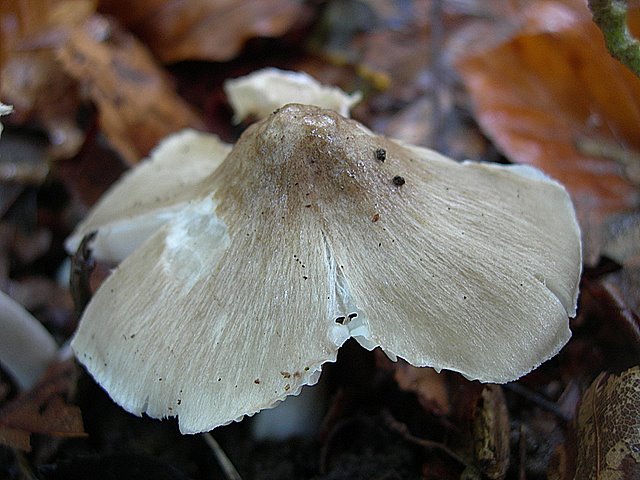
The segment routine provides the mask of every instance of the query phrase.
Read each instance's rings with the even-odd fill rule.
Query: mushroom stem
[[[0,338],[0,363],[16,382],[20,389],[27,390],[33,386],[44,372],[51,361],[55,358],[57,350],[56,342],[47,330],[21,305],[4,293],[0,291]]]
[[[242,480],[242,478],[237,470],[220,445],[210,433],[207,432],[202,434],[202,436],[208,446],[212,451],[228,480]]]

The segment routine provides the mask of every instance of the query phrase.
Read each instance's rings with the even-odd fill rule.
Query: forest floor
[[[0,371],[0,477],[10,479],[236,479],[234,469],[224,468],[225,455],[243,479],[500,479],[640,478],[640,251],[640,80],[610,57],[583,1],[369,0],[219,2],[57,0],[53,2],[3,1],[0,7],[0,102],[14,106],[13,114],[1,117],[4,128],[0,142],[0,289],[36,316],[66,353],[31,390],[21,391],[8,373]],[[452,158],[533,165],[564,184],[574,204],[582,232],[584,262],[577,316],[570,320],[572,338],[559,354],[519,380],[504,385],[482,384],[454,373],[392,362],[379,350],[367,351],[349,339],[335,362],[324,366],[314,416],[304,434],[278,439],[256,438],[256,416],[211,431],[223,454],[202,435],[180,435],[176,421],[135,417],[119,408],[68,353],[68,343],[80,319],[68,281],[71,260],[63,242],[89,209],[121,174],[138,164],[163,137],[188,126],[216,134],[233,144],[250,122],[234,125],[223,82],[265,67],[308,72],[322,83],[363,93],[351,116],[377,133],[436,150]],[[90,277],[95,291],[113,265],[99,264]],[[630,11],[629,23],[633,31],[640,11]]]

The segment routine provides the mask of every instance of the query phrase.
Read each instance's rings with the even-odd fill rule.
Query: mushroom
[[[239,78],[226,81],[224,87],[225,92],[234,111],[234,122],[238,123],[251,116],[261,119],[266,117],[277,108],[289,103],[298,103],[317,106],[333,110],[344,116],[349,116],[350,109],[361,100],[362,96],[359,91],[349,95],[337,87],[322,85],[309,75],[302,72],[287,71],[274,68],[266,68]]]
[[[56,358],[57,350],[57,345],[52,336],[39,321],[32,316],[25,308],[0,290],[0,346],[0,363],[15,381],[18,387],[23,390],[28,390],[38,381],[50,363]]]
[[[88,304],[71,345],[78,358],[118,404],[131,412],[157,418],[177,416],[182,433],[204,432],[270,407],[318,380],[323,363],[335,361],[338,349],[351,336],[367,349],[379,347],[392,358],[400,357],[414,365],[453,370],[484,382],[507,382],[520,377],[557,353],[570,337],[568,317],[575,316],[581,265],[580,235],[572,205],[564,187],[533,168],[453,161],[427,149],[403,144],[375,134],[358,123],[329,110],[292,103],[247,129],[223,162],[209,177],[186,186],[172,198],[171,218],[117,267]],[[133,217],[126,211],[119,212],[123,219]]]
[[[168,137],[153,150],[150,157],[128,172],[103,196],[90,213],[76,228],[74,234],[67,239],[66,247],[69,252],[76,251],[85,235],[97,230],[98,234],[92,244],[93,255],[101,260],[119,262],[125,258],[171,217],[189,202],[192,187],[205,178],[217,167],[231,150],[231,146],[221,141],[217,136],[188,129]]]

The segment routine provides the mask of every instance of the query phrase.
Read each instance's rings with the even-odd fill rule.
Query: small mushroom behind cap
[[[335,360],[338,348],[351,336],[367,348],[381,347],[390,357],[402,357],[414,365],[450,369],[484,382],[506,382],[520,377],[557,353],[569,338],[568,317],[575,315],[581,264],[580,236],[573,209],[565,189],[536,170],[467,162],[462,165],[426,149],[399,144],[331,111],[309,106],[289,105],[247,129],[223,163],[210,176],[180,193],[189,200],[184,208],[126,259],[102,285],[87,308],[72,344],[78,358],[118,403],[130,412],[158,417],[177,416],[182,433],[206,431],[269,407],[317,380],[323,363]],[[379,162],[370,153],[384,147],[386,160]],[[400,188],[391,181],[400,171],[406,183]]]
[[[293,103],[312,105],[333,110],[348,118],[351,108],[361,100],[362,96],[359,91],[349,95],[337,87],[323,85],[309,75],[303,72],[287,71],[274,68],[266,68],[242,77],[226,81],[224,87],[225,92],[234,111],[234,122],[239,123],[249,117],[254,116],[259,119],[265,118],[275,110],[286,104]]]

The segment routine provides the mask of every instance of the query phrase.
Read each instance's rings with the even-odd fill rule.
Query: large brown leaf
[[[101,11],[114,16],[122,23],[133,31],[142,39],[158,58],[165,62],[174,62],[184,60],[204,60],[221,61],[228,60],[236,56],[247,40],[256,37],[277,37],[287,32],[299,17],[302,11],[302,2],[294,0],[228,0],[224,1],[206,0],[195,0],[187,2],[179,0],[138,0],[127,2],[116,0],[101,0],[99,7]]]
[[[545,17],[535,21],[536,10],[529,10],[529,22],[523,32],[485,51],[468,56],[459,61],[458,67],[475,103],[478,122],[511,161],[535,165],[565,184],[574,201],[582,229],[586,264],[596,263],[600,252],[602,223],[609,214],[637,208],[640,202],[640,191],[625,174],[624,164],[605,155],[611,145],[624,151],[640,150],[640,80],[624,67],[609,56],[600,33],[593,23],[585,20],[585,8],[576,10],[556,3],[554,22]],[[540,16],[548,15],[549,9],[539,8]],[[594,153],[594,143],[603,147]]]

